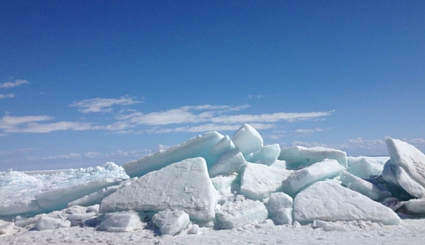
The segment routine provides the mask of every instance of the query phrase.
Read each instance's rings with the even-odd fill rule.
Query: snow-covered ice
[[[283,149],[282,149],[280,154],[278,158],[280,160],[285,160],[287,163],[287,169],[297,169],[308,166],[326,159],[334,159],[338,161],[342,166],[347,167],[347,157],[346,153],[340,150],[330,148],[320,147],[313,147],[309,148],[300,146],[295,146]]]
[[[241,151],[243,155],[247,155],[254,152],[259,151],[263,145],[263,139],[261,135],[259,134],[257,130],[248,124],[245,124],[239,128],[234,134],[232,138],[232,140],[235,146]]]
[[[247,163],[244,170],[242,175],[241,182],[240,192],[245,196],[251,199],[256,200],[261,200],[267,197],[272,193],[281,190],[282,185],[282,181],[286,180],[292,172],[291,170],[281,169],[272,168],[263,164]]]
[[[363,179],[371,178],[370,177],[370,176],[379,175],[382,173],[384,165],[390,158],[388,157],[368,157],[364,156],[354,157],[348,156],[347,159],[348,168],[348,172],[354,175]]]
[[[165,210],[157,213],[153,216],[152,221],[153,224],[160,229],[161,234],[166,235],[174,235],[186,228],[189,224],[190,222],[189,215],[183,211],[181,210]]]
[[[141,177],[136,181],[130,185],[123,188],[106,197],[101,203],[100,208],[100,212],[111,212],[127,210],[144,211],[160,211],[170,209],[175,209],[182,210],[189,214],[192,220],[203,222],[212,221],[215,217],[215,208],[218,198],[216,191],[209,177],[205,160],[200,157],[196,158],[188,159],[167,166],[157,171],[151,172]]]
[[[378,200],[381,194],[381,190],[376,186],[371,183],[351,174],[345,171],[344,170],[341,174],[340,179],[343,185],[372,199],[373,200]]]
[[[97,228],[98,231],[117,232],[127,232],[136,230],[142,228],[143,222],[142,224],[140,214],[142,214],[142,218],[145,217],[143,213],[132,211],[127,211],[123,212],[109,213],[104,215],[99,226]]]
[[[294,209],[294,219],[302,224],[311,223],[315,220],[334,221],[347,221],[356,220],[371,221],[388,225],[398,225],[401,221],[399,217],[389,208],[372,200],[365,196],[342,186],[337,181],[331,180],[326,181],[319,181],[310,186],[298,194],[294,199],[293,207]]]

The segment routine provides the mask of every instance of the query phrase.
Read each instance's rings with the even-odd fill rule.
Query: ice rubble
[[[62,171],[55,173],[40,173],[0,172],[0,195],[5,198],[0,202],[0,215],[15,222],[0,223],[0,233],[11,234],[16,231],[16,227],[33,228],[37,230],[56,229],[73,226],[89,226],[101,231],[129,231],[156,226],[162,234],[175,235],[186,229],[185,234],[198,234],[200,227],[213,227],[217,229],[230,229],[270,219],[277,225],[302,223],[333,230],[332,221],[371,221],[389,225],[397,225],[401,221],[395,212],[418,216],[425,215],[425,199],[411,199],[425,196],[425,155],[412,146],[399,140],[387,139],[389,157],[347,157],[345,153],[339,150],[320,147],[292,147],[281,150],[279,145],[264,145],[261,135],[250,125],[244,124],[232,137],[214,132],[207,133],[164,151],[159,152],[119,167],[109,162],[103,167]],[[405,190],[411,195],[402,195]]]

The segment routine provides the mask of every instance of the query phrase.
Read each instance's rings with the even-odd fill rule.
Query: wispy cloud
[[[8,82],[0,83],[0,88],[11,88],[19,86],[24,84],[28,84],[29,82],[26,80],[16,80],[13,82]]]
[[[76,159],[81,158],[81,155],[77,153],[71,153],[69,154],[64,154],[56,156],[51,156],[37,157],[29,156],[28,155],[27,160],[32,161],[38,161],[42,160],[43,161],[48,160],[52,160],[69,159]]]
[[[75,130],[79,131],[84,130],[88,130],[92,128],[89,123],[73,122],[69,122],[65,121],[49,123],[39,123],[41,122],[53,120],[55,118],[48,116],[24,116],[20,117],[12,116],[5,116],[0,119],[0,129],[5,133],[48,133],[53,131],[66,130]]]
[[[248,95],[248,98],[251,99],[255,98],[258,99],[264,98],[264,96],[260,94],[256,95]]]
[[[142,103],[142,101],[139,101],[129,97],[130,96],[124,96],[118,99],[110,98],[101,98],[87,99],[80,101],[75,102],[70,105],[73,107],[77,107],[80,112],[85,113],[94,113],[107,112],[111,112],[113,106],[124,106]]]
[[[327,130],[329,129],[317,128],[313,128],[309,129],[296,129],[294,132],[298,134],[311,134],[317,132],[322,132]]]
[[[13,98],[14,98],[15,94],[0,94],[0,99]]]

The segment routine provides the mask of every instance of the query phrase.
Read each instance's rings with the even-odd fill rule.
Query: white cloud
[[[13,98],[14,98],[15,94],[0,94],[0,99]]]
[[[5,116],[0,119],[0,129],[2,129],[4,133],[46,133],[54,131],[65,130],[74,130],[79,131],[93,129],[89,123],[73,122],[69,122],[65,121],[50,123],[44,123],[40,124],[39,122],[48,121],[53,119],[53,117],[42,115],[44,116],[25,116],[21,117],[9,116]]]
[[[194,126],[189,126],[173,128],[154,128],[147,131],[150,133],[157,133],[157,134],[161,133],[182,132],[197,132],[218,131],[235,131],[241,127],[241,124],[204,124],[200,125]],[[258,130],[265,129],[267,129],[275,127],[275,126],[276,125],[272,124],[252,123],[254,124],[249,124]]]
[[[11,88],[19,86],[23,84],[27,84],[30,83],[26,80],[17,80],[14,82],[8,82],[0,83],[0,88]]]
[[[317,132],[322,132],[327,130],[328,129],[318,128],[314,128],[310,129],[297,129],[293,132],[300,134],[311,134]]]
[[[286,121],[290,122],[312,120],[322,118],[330,115],[335,111],[326,111],[324,112],[317,112],[295,113],[288,113],[282,112],[267,114],[263,114],[255,115],[251,114],[231,115],[221,116],[212,118],[211,121],[215,123],[243,123],[262,122],[266,122],[268,123],[282,121]]]
[[[101,98],[87,99],[80,101],[75,102],[71,104],[71,106],[80,108],[78,110],[82,112],[83,113],[90,113],[107,112],[111,112],[112,110],[111,106],[123,106],[135,104],[142,103],[142,101],[138,101],[131,98],[127,96],[122,97],[118,99],[108,98]]]
[[[51,160],[68,159],[74,159],[81,158],[81,155],[77,153],[71,153],[69,154],[65,154],[57,156],[53,156],[37,157],[30,157],[32,156],[27,157],[27,160],[32,161],[40,161]]]
[[[260,94],[256,95],[248,95],[248,98],[251,99],[255,98],[258,99],[264,98],[264,96]]]

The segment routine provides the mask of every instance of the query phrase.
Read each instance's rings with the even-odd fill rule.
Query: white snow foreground
[[[124,169],[110,164],[104,168],[94,169],[88,174],[79,174],[80,181],[65,179],[50,181],[60,186],[45,184],[48,178],[16,172],[0,172],[0,195],[5,198],[0,203],[0,236],[19,234],[26,230],[58,230],[89,227],[98,231],[119,232],[150,232],[154,234],[169,235],[202,234],[210,229],[225,229],[242,230],[246,227],[273,227],[280,225],[302,229],[299,224],[318,229],[337,231],[349,229],[342,222],[366,227],[363,222],[397,226],[401,221],[396,213],[418,217],[425,215],[425,199],[411,199],[415,197],[423,197],[425,159],[420,151],[404,142],[392,139],[387,142],[391,159],[383,166],[383,162],[389,158],[347,157],[344,151],[320,147],[292,147],[280,150],[280,145],[264,145],[261,135],[250,125],[244,124],[232,137],[215,132],[210,132],[192,139],[179,145],[124,165]],[[63,172],[46,175],[55,179]]]

